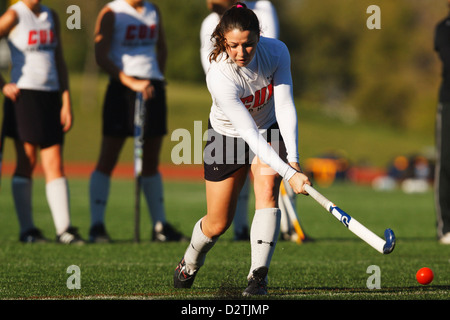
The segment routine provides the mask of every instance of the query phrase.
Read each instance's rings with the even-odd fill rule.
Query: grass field
[[[281,308],[298,308],[297,302],[301,300],[300,311],[305,307],[305,302],[339,301],[335,308],[342,308],[341,302],[384,301],[445,301],[450,299],[450,247],[437,244],[435,233],[435,216],[431,192],[420,194],[405,194],[401,191],[377,192],[368,187],[342,183],[319,191],[381,237],[386,227],[393,228],[398,239],[397,246],[392,254],[383,256],[361,241],[321,208],[312,198],[300,196],[297,205],[302,225],[315,242],[300,245],[282,241],[278,242],[269,273],[269,296],[264,298],[264,303],[274,303]],[[185,291],[172,289],[173,270],[186,249],[187,244],[172,243],[160,244],[150,242],[150,223],[145,206],[142,213],[141,226],[142,243],[133,244],[133,183],[131,179],[113,179],[106,220],[108,231],[115,241],[111,244],[87,245],[76,247],[60,245],[53,243],[42,245],[24,245],[18,242],[18,223],[12,202],[9,175],[3,174],[0,195],[0,300],[56,300],[60,301],[145,300],[154,308],[163,306],[165,314],[179,315],[184,306],[240,299],[249,267],[250,247],[248,243],[233,242],[231,228],[220,240],[208,255],[205,267],[200,270],[193,289]],[[366,160],[376,166],[383,166],[396,155],[420,152],[434,144],[430,132],[408,132],[369,123],[349,123],[341,119],[326,115],[312,106],[298,100],[299,138],[301,161],[331,149],[344,151],[352,161]],[[79,76],[75,75],[72,82],[75,119],[75,125],[66,138],[65,158],[67,162],[92,162],[97,158],[100,139],[102,94],[106,83],[104,76],[94,83],[85,82],[83,90]],[[165,196],[168,220],[186,235],[190,235],[193,225],[205,212],[206,203],[203,182],[165,181]],[[182,127],[192,132],[194,121],[203,120],[205,130],[210,98],[205,87],[199,84],[168,83],[169,132]],[[88,180],[69,176],[73,225],[78,227],[83,237],[87,238],[89,229]],[[48,238],[54,239],[53,221],[46,202],[42,177],[34,181],[33,201],[35,222]],[[435,274],[435,280],[429,286],[421,286],[415,279],[415,272],[425,266],[432,268]],[[375,265],[381,270],[381,289],[367,289],[368,268]],[[71,274],[66,271],[72,265],[79,266],[81,274],[81,288],[70,290],[66,284]],[[177,143],[168,134],[162,152],[162,163],[171,164],[170,151]],[[120,162],[132,162],[132,143],[130,138],[121,155]],[[11,141],[7,139],[5,159],[8,163],[14,161]],[[260,300],[246,299],[245,303],[260,303]]]
[[[406,194],[400,191],[378,192],[368,187],[344,183],[318,190],[363,224],[381,236],[385,228],[390,227],[395,231],[398,240],[395,250],[389,255],[381,255],[356,237],[320,207],[311,197],[298,197],[297,206],[304,230],[317,241],[300,245],[279,240],[272,262],[269,274],[269,294],[265,301],[329,300],[448,300],[450,296],[450,246],[438,245],[435,235],[435,219],[431,192],[416,194]],[[108,230],[115,243],[78,246],[61,245],[54,243],[25,245],[18,242],[18,225],[12,202],[9,180],[7,176],[2,182],[0,207],[0,300],[25,299],[139,300],[143,299],[187,301],[203,300],[240,299],[249,266],[250,248],[248,242],[233,242],[231,229],[221,238],[210,253],[191,290],[176,290],[172,288],[173,271],[188,243],[150,243],[150,222],[145,206],[142,213],[141,226],[142,243],[133,243],[133,185],[131,179],[114,179],[112,186],[106,221]],[[165,181],[165,195],[168,220],[186,235],[190,235],[193,225],[205,211],[204,185],[200,182]],[[82,236],[86,238],[89,226],[88,183],[87,179],[70,179],[72,217],[73,225],[78,227]],[[49,238],[54,239],[54,227],[45,199],[43,179],[35,179],[34,186],[35,223]],[[415,272],[426,265],[435,272],[434,281],[425,287],[415,280]],[[81,289],[68,289],[67,282],[72,273],[66,270],[71,265],[79,266],[81,276]],[[372,273],[367,273],[368,266],[377,265],[381,273],[380,289],[368,289],[367,282]]]

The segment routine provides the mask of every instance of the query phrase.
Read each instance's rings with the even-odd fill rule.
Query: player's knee
[[[221,222],[217,222],[212,225],[209,226],[209,232],[212,237],[218,237],[225,233],[229,227],[229,223],[228,223],[225,221],[219,221]]]

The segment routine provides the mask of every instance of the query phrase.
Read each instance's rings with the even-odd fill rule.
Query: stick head
[[[387,254],[391,253],[394,249],[395,245],[395,236],[393,230],[388,228],[389,229],[386,229],[384,234],[385,236],[386,242],[383,248],[383,254]]]

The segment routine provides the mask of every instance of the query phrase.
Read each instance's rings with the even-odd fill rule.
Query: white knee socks
[[[251,267],[249,273],[249,278],[254,270],[259,267],[264,266],[269,267],[271,260],[278,238],[279,234],[281,214],[279,208],[265,208],[256,210],[251,227],[250,235],[251,249]]]
[[[206,258],[206,255],[210,249],[214,246],[218,238],[212,239],[204,235],[201,229],[201,218],[194,227],[190,243],[185,253],[184,257],[188,273],[191,274],[197,270],[203,265]]]
[[[160,173],[154,174],[156,175],[142,177],[142,189],[149,208],[150,214],[152,221],[154,227],[158,222],[162,224],[166,224],[166,217],[164,205],[163,192],[163,186],[161,177]]]
[[[56,234],[59,235],[66,231],[70,224],[69,194],[67,180],[64,176],[51,181],[46,184],[46,193],[47,199],[51,212],[54,222],[56,230]]]

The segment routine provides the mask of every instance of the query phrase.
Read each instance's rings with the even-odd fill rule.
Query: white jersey
[[[243,138],[254,153],[288,180],[296,171],[281,160],[267,143],[261,134],[277,121],[287,149],[287,157],[289,162],[298,162],[298,141],[297,118],[292,91],[292,81],[290,69],[290,57],[287,47],[280,40],[261,37],[253,59],[247,67],[239,67],[230,59],[225,59],[225,55],[217,62],[212,63],[206,77],[207,85],[212,97],[213,102],[210,114],[210,119],[213,129],[222,135]]]
[[[41,12],[38,17],[21,0],[9,8],[13,10],[17,13],[18,23],[10,32],[8,36],[8,44],[10,49],[12,65],[11,76],[11,82],[16,84],[19,89],[24,89],[46,91],[54,91],[59,90],[58,72],[56,67],[55,56],[55,50],[57,46],[57,38],[55,32],[55,24],[51,10],[48,7],[41,5]]]
[[[265,37],[279,39],[279,23],[276,10],[270,1],[261,0],[259,1],[246,1],[245,3],[249,9],[254,11],[260,23],[261,35]],[[220,20],[220,15],[215,12],[212,12],[203,20],[200,31],[200,40],[201,44],[200,53],[202,66],[205,72],[208,70],[210,64],[209,61],[209,56],[214,48],[213,42],[211,40],[211,36]]]
[[[159,19],[158,12],[153,4],[144,1],[144,7],[142,12],[139,12],[124,0],[116,0],[108,3],[108,7],[115,13],[115,18],[114,31],[109,56],[115,65],[127,75],[140,78],[150,79],[163,80],[164,76],[160,70],[158,63],[156,49],[158,38]]]
[[[258,1],[245,1],[245,3],[249,9],[253,10],[260,21],[261,35],[265,37],[274,38],[279,39],[279,25],[278,16],[275,8],[271,2],[266,0],[260,0]]]

